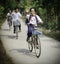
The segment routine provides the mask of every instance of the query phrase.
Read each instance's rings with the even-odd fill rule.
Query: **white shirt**
[[[7,12],[7,17],[10,16],[12,16],[12,14],[8,13]]]
[[[13,25],[20,25],[20,21],[22,16],[19,11],[18,13],[17,11],[17,14],[15,11],[14,16]]]
[[[37,16],[38,23],[43,23],[43,22],[39,16],[37,14],[35,18],[35,16],[32,16],[28,24],[32,24],[36,26],[37,26],[36,18]],[[25,17],[29,20],[30,15],[28,15]]]
[[[15,12],[15,20],[20,20],[22,16],[18,11],[16,14]]]
[[[12,21],[12,14],[11,13],[7,13],[7,21]]]

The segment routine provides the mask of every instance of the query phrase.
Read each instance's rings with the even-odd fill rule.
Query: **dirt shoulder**
[[[1,39],[0,39],[0,64],[13,64],[12,60],[11,59],[6,53],[6,52],[3,46]],[[0,19],[0,29],[1,29],[1,26],[3,23],[5,19]],[[1,34],[0,35],[1,35]],[[0,36],[1,37],[1,36]]]

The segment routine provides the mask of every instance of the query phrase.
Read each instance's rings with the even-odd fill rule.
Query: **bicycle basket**
[[[34,35],[41,35],[43,33],[37,30],[33,30],[32,33]]]

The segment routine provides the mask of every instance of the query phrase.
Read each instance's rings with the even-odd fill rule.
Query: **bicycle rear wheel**
[[[36,35],[35,40],[35,53],[37,58],[39,58],[41,54],[41,44],[40,39],[38,35]]]
[[[28,47],[30,52],[32,52],[33,48],[32,39],[30,36],[28,43]]]
[[[8,24],[9,26],[9,30],[11,30],[11,22],[9,20]]]
[[[16,39],[18,39],[18,26],[16,26]]]

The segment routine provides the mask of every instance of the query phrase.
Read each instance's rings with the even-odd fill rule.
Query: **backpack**
[[[29,19],[29,21],[27,18],[26,20],[26,24],[29,23],[29,22],[32,16],[30,14]],[[35,14],[36,22],[37,24],[38,22],[38,20],[36,15]]]

